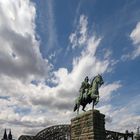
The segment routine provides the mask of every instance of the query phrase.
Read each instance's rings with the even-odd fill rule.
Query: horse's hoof
[[[87,111],[83,109],[82,109],[85,113]]]

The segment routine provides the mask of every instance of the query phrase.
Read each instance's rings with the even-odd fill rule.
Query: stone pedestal
[[[76,116],[75,118],[71,119],[71,140],[105,140],[105,115],[101,114],[98,110],[91,110],[86,112],[85,112],[82,114]]]

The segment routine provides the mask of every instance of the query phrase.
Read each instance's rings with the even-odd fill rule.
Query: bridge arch
[[[19,140],[34,140],[34,136],[25,135],[21,135],[18,139]]]
[[[34,140],[70,140],[70,125],[56,125],[54,126],[53,126],[46,128],[45,129],[41,131],[36,135]]]

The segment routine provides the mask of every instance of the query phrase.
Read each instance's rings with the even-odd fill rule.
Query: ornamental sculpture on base
[[[94,109],[94,105],[96,105],[99,101],[99,87],[101,87],[101,86],[104,82],[102,76],[98,74],[98,75],[93,78],[91,84],[89,84],[88,80],[89,82],[89,80],[87,75],[81,85],[79,92],[80,93],[78,98],[77,98],[75,102],[74,111],[78,110],[77,111],[77,115],[79,112],[80,105],[83,106],[82,110],[85,111],[85,109],[86,105],[91,103],[91,102],[93,103],[92,108],[93,109]]]
[[[85,78],[81,85],[79,92],[80,93],[78,98],[77,98],[75,103],[74,110],[75,112],[77,109],[77,114],[78,114],[75,118],[71,119],[71,140],[104,140],[106,139],[105,126],[105,115],[100,113],[99,111],[94,109],[94,107],[99,101],[99,89],[104,82],[102,76],[98,74],[98,75],[93,78],[91,83],[89,85],[89,80],[87,76]],[[92,110],[90,110],[84,113],[79,114],[79,111],[80,105],[83,107],[82,110],[85,111],[85,108],[87,104],[89,104],[92,103]]]

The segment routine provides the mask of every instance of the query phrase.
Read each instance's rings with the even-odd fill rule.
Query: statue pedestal
[[[75,118],[71,119],[71,140],[105,140],[105,115],[100,113],[98,110],[91,110],[86,112],[85,112],[82,114],[76,116]]]

